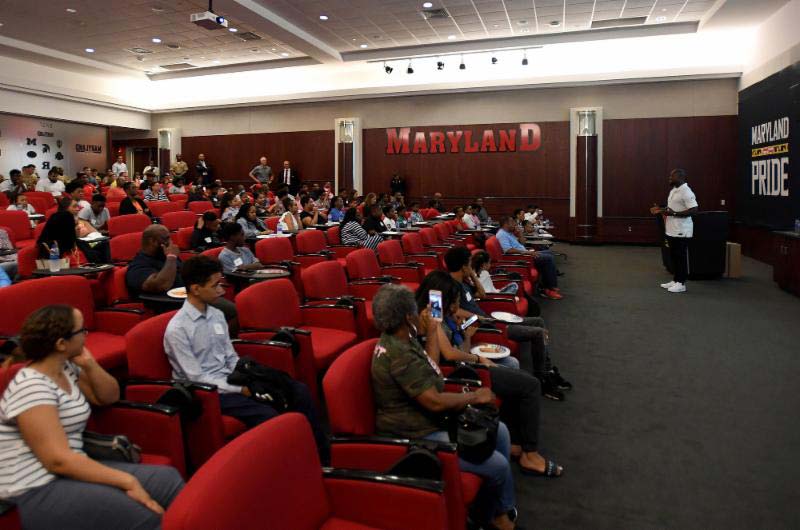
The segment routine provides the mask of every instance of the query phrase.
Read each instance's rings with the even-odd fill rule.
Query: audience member
[[[516,234],[516,219],[507,216],[502,219],[500,228],[496,234],[497,239],[504,253],[509,254],[521,254],[533,257],[535,266],[540,275],[540,279],[543,289],[542,294],[544,297],[556,300],[563,298],[557,285],[557,270],[555,264],[554,257],[551,252],[529,250],[520,242]],[[516,212],[519,216],[520,209]]]
[[[29,190],[22,179],[22,173],[17,169],[12,169],[9,173],[9,179],[0,183],[0,192],[5,192],[10,201],[14,201],[16,197]]]
[[[267,229],[263,221],[257,217],[257,210],[255,205],[248,203],[241,205],[235,217],[235,222],[241,226],[244,232],[245,239],[255,239],[257,236],[272,233],[272,231]]]
[[[3,270],[12,281],[14,279],[17,273],[17,257],[16,253],[12,253],[5,255],[0,255],[0,270]],[[0,250],[5,251],[10,251],[15,249],[5,228],[0,227]]]
[[[102,233],[107,234],[107,225],[110,215],[108,208],[106,208],[106,198],[100,194],[96,194],[92,197],[92,201],[90,207],[81,209],[77,216],[81,219],[87,221],[95,228]]]
[[[431,319],[426,309],[419,315],[413,294],[403,286],[388,284],[380,288],[372,303],[375,325],[382,334],[374,350],[371,370],[376,410],[376,431],[380,435],[404,438],[426,438],[446,442],[450,441],[446,425],[440,420],[444,412],[457,413],[468,405],[483,405],[492,403],[494,397],[490,389],[482,388],[474,392],[444,392],[444,381],[441,371],[436,364],[439,359],[438,323]],[[490,511],[491,524],[498,529],[510,530],[515,527],[508,514],[515,508],[514,487],[510,464],[510,439],[507,427],[501,423],[498,430],[496,450],[484,463],[476,464],[460,459],[460,469],[480,475],[485,481],[484,491],[491,506]],[[416,339],[416,331],[423,326],[427,329],[425,350]]]
[[[383,207],[383,219],[382,223],[387,231],[397,231],[397,214],[394,207],[391,205]]]
[[[347,210],[343,219],[340,225],[340,238],[343,245],[353,245],[365,248],[375,249],[384,239],[378,234],[370,235],[361,225],[357,208],[352,207]]]
[[[300,220],[304,227],[313,227],[314,225],[327,223],[327,219],[324,215],[320,213],[310,196],[304,196],[300,201],[302,210],[300,214]]]
[[[148,173],[152,173],[155,177],[157,181],[161,175],[160,170],[155,161],[151,159],[148,164],[143,170],[143,174],[147,175]]]
[[[144,190],[143,197],[145,201],[155,202],[161,201],[161,202],[169,200],[163,189],[162,184],[158,182],[148,182],[147,188]]]
[[[408,228],[409,224],[409,221],[406,215],[407,210],[404,205],[400,205],[396,210],[396,224],[398,229]]]
[[[333,199],[331,208],[329,212],[328,217],[329,221],[338,223],[341,222],[344,217],[344,205],[343,201],[341,197],[338,196]]]
[[[259,164],[254,167],[251,170],[248,175],[255,183],[256,185],[260,185],[264,187],[268,186],[273,180],[273,173],[271,168],[268,164],[268,160],[266,156],[262,156],[259,160]]]
[[[22,194],[18,194],[15,199],[15,203],[7,207],[7,211],[22,211],[26,212],[29,216],[37,213],[34,207],[28,201],[27,195]],[[37,223],[35,220],[30,220],[31,227],[35,227]]]
[[[287,194],[282,200],[282,204],[284,211],[279,220],[278,225],[281,230],[285,232],[295,232],[301,229],[302,223],[298,215],[298,207],[296,202]]]
[[[182,158],[182,154],[176,154],[176,160],[170,167],[170,172],[173,176],[173,178],[181,178],[185,179],[189,169],[187,164]]]
[[[22,326],[20,340],[28,364],[17,373],[4,392],[0,404],[0,497],[13,500],[19,510],[22,526],[27,529],[72,528],[129,528],[156,529],[161,527],[161,515],[183,488],[183,481],[175,468],[113,461],[95,461],[84,454],[82,437],[91,412],[90,405],[103,406],[116,402],[120,396],[119,384],[95,360],[85,345],[86,328],[80,311],[65,305],[53,305],[40,308],[28,316]]]
[[[206,186],[210,185],[214,180],[213,175],[213,171],[211,167],[206,160],[204,154],[200,153],[198,156],[198,160],[195,166],[195,171],[197,175],[199,184]]]
[[[168,190],[169,194],[186,194],[186,188],[184,184],[184,181],[182,177],[173,178]]]
[[[59,174],[56,168],[52,168],[48,173],[47,179],[39,179],[35,187],[35,191],[44,192],[48,192],[57,197],[61,195],[65,190],[65,184],[59,178]]]
[[[239,358],[232,345],[228,332],[228,326],[222,312],[213,305],[225,293],[221,285],[222,278],[220,262],[203,255],[190,258],[184,265],[181,273],[187,292],[187,298],[182,307],[169,322],[164,338],[164,345],[175,378],[201,382],[215,385],[218,389],[221,412],[225,415],[237,418],[251,428],[281,414],[265,401],[251,394],[249,388],[229,384],[228,378],[235,368]],[[291,379],[291,395],[287,396],[291,403],[291,410],[304,414],[312,427],[322,459],[327,461],[327,439],[321,427],[309,389],[302,383]]]
[[[491,258],[487,251],[480,250],[473,253],[471,257],[470,264],[472,270],[477,276],[481,286],[485,292],[490,294],[495,293],[500,293],[516,295],[520,286],[515,282],[511,282],[502,288],[498,290],[495,286],[491,277],[490,271],[491,267]]]
[[[118,176],[123,173],[128,173],[128,169],[123,156],[119,155],[116,159],[115,163],[113,164],[111,169],[116,176]]]
[[[254,192],[253,199],[253,204],[256,209],[256,216],[260,218],[268,216],[269,210],[269,200],[267,194],[263,191],[259,190]]]
[[[368,209],[364,207],[364,220],[362,224],[364,230],[371,236],[378,235],[385,230],[385,227],[382,220],[383,214],[380,204],[375,203]]]
[[[76,179],[66,184],[65,189],[65,195],[70,197],[77,202],[79,211],[90,208],[90,203],[84,199],[84,181],[80,178],[76,178]]]
[[[106,193],[106,197],[107,201],[112,202],[120,202],[126,198],[127,194],[123,188],[125,181],[121,178],[113,180],[113,187],[109,187]]]
[[[410,207],[411,211],[409,218],[410,224],[421,223],[425,221],[420,211],[420,206],[418,202],[412,202]]]
[[[120,204],[119,215],[138,214],[143,214],[153,217],[147,205],[142,199],[138,197],[138,192],[134,185],[130,182],[124,182],[122,188],[126,195],[126,198],[121,201]]]
[[[229,223],[221,228],[221,236],[225,243],[225,248],[219,253],[219,260],[223,268],[223,273],[229,273],[235,270],[257,270],[264,267],[253,254],[251,250],[246,246],[245,238],[246,238],[245,232],[241,224],[237,223]]]
[[[49,259],[52,249],[57,249],[60,258],[68,258],[70,267],[76,267],[88,263],[90,259],[77,247],[77,232],[74,214],[69,211],[58,211],[49,217],[37,241],[39,253],[39,259]]]
[[[490,218],[487,211],[484,206],[483,198],[479,197],[475,199],[473,209],[474,213],[482,224],[486,224],[489,222]]]
[[[242,200],[238,195],[228,192],[223,195],[220,202],[221,218],[222,222],[233,222],[242,205]]]
[[[219,236],[220,223],[219,219],[214,211],[205,211],[196,222],[192,234],[190,242],[191,248],[197,251],[201,251],[222,246]]]

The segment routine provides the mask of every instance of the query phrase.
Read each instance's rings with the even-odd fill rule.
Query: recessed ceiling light
[[[499,28],[499,24],[493,24],[492,27],[495,28]]]
[[[321,15],[320,14],[319,19],[323,21],[326,21],[330,18],[326,15]]]
[[[73,14],[78,12],[77,11],[77,10],[73,8],[66,8],[66,12]]]
[[[274,52],[278,50],[275,48],[271,48],[271,52],[272,51]]]
[[[363,43],[365,44],[360,44],[360,48],[362,48],[363,49],[368,47],[368,44],[367,44]]]
[[[427,9],[433,7],[433,3],[431,2],[424,2],[422,5],[424,6],[422,7]]]
[[[94,53],[95,51],[95,49],[93,48],[87,48],[86,47],[85,52],[90,53]]]
[[[657,17],[656,17],[655,21],[659,23],[661,22],[665,22],[667,19],[667,17],[663,16],[659,16]]]
[[[213,64],[220,64],[221,61],[219,60],[213,60],[213,62],[212,60]]]
[[[666,12],[667,10],[667,8],[662,8],[661,10],[662,12]]]
[[[157,43],[157,44],[162,42],[161,38],[155,37],[151,39],[153,43]]]
[[[353,42],[357,41],[357,38],[353,38],[351,39]]]
[[[456,35],[451,35],[453,34],[447,36],[448,40],[454,40],[456,39]]]
[[[289,57],[290,54],[286,52],[282,52],[280,55],[283,57]]]
[[[559,27],[561,24],[561,22],[557,20],[552,20],[554,21],[549,22],[549,26],[552,27]]]
[[[229,27],[229,32],[235,33],[239,31],[238,30],[237,28],[231,27],[230,29]]]

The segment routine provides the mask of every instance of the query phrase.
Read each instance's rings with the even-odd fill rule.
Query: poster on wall
[[[738,219],[747,225],[778,229],[793,229],[794,220],[800,218],[800,144],[800,62],[740,92],[739,97],[739,193]]]
[[[106,130],[102,127],[10,115],[0,114],[0,174],[8,178],[9,171],[31,164],[35,165],[40,176],[44,177],[52,167],[57,166],[63,168],[65,176],[71,178],[84,167],[88,166],[103,171],[106,165]]]

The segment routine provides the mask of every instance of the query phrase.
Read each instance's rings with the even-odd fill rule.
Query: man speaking
[[[673,281],[660,285],[670,292],[675,293],[685,292],[688,275],[688,243],[693,234],[693,223],[691,215],[698,210],[698,205],[695,195],[686,182],[686,171],[682,169],[673,169],[669,176],[669,182],[672,188],[669,194],[666,209],[654,204],[650,211],[653,215],[665,215],[665,230],[670,253],[671,266],[674,276]]]

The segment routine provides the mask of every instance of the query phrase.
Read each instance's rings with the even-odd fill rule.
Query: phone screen
[[[442,299],[442,295],[441,291],[435,290],[431,290],[429,293],[429,297],[430,313],[432,318],[439,320],[443,319]]]
[[[466,329],[478,320],[478,316],[474,314],[471,317],[462,323],[461,327],[462,331]]]

